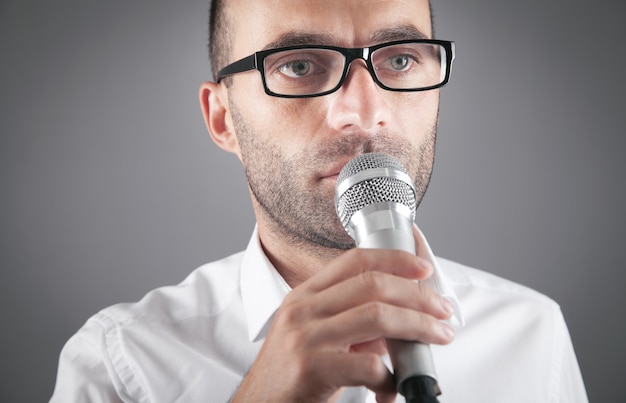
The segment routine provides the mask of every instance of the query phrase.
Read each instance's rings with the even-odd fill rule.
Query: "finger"
[[[387,347],[386,343],[384,339],[380,338],[375,340],[357,344],[350,346],[349,352],[366,353],[370,353],[382,356],[388,353]]]
[[[396,393],[382,393],[382,392],[376,394],[376,402],[379,403],[394,403],[396,400]]]
[[[447,319],[453,314],[449,303],[438,295],[429,287],[417,282],[382,272],[368,271],[332,286],[311,297],[313,299],[312,304],[320,311],[320,315],[333,315],[339,312],[344,311],[369,302],[378,301],[392,305],[409,308],[427,313],[439,319]]]
[[[382,395],[386,395],[395,394],[395,385],[393,377],[379,356],[375,354],[365,353],[348,353],[325,352],[316,355],[315,359],[309,360],[309,368],[304,369],[313,377],[321,377],[321,379],[313,379],[312,385],[328,385],[328,389],[338,389],[344,386],[364,386],[373,391]]]
[[[429,262],[412,254],[403,251],[387,249],[369,249],[355,248],[348,251],[335,260],[323,270],[301,286],[310,292],[318,292],[347,279],[368,271],[379,271],[414,280],[424,280],[432,274],[433,268]]]
[[[429,344],[448,344],[454,339],[454,331],[449,325],[436,319],[432,316],[421,312],[378,302],[371,302],[347,311],[342,312],[324,321],[324,325],[316,328],[315,332],[311,334],[311,342],[336,346],[342,349],[381,338],[388,338],[412,341],[418,341]]]

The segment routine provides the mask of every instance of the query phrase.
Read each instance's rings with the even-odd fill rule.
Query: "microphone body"
[[[416,255],[415,244],[412,228],[417,204],[415,188],[412,181],[401,164],[391,157],[378,153],[361,154],[346,164],[338,177],[335,198],[337,213],[344,227],[359,248],[378,248],[402,250]],[[393,339],[386,339],[394,370],[394,374],[398,391],[403,395],[408,403],[438,403],[436,396],[441,395],[429,344]]]

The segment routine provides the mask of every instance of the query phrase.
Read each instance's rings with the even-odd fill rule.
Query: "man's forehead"
[[[231,0],[229,8],[233,32],[233,52],[242,57],[254,51],[283,46],[306,44],[324,44],[350,47],[357,46],[365,46],[398,39],[423,39],[431,36],[431,18],[428,0],[253,0]]]
[[[336,45],[341,39],[334,35],[326,33],[319,33],[300,30],[294,30],[280,33],[275,40],[267,43],[262,50],[291,46],[316,44],[323,45]],[[372,45],[392,41],[410,39],[426,39],[429,37],[416,27],[412,25],[404,25],[400,26],[381,29],[372,32],[367,42]]]

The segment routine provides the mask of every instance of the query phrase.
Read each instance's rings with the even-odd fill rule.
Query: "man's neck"
[[[259,222],[258,227],[259,236],[261,245],[266,255],[273,265],[289,286],[293,288],[305,281],[324,267],[332,260],[341,255],[344,251],[336,249],[327,248],[302,240],[295,240],[292,236],[276,229],[271,229]]]

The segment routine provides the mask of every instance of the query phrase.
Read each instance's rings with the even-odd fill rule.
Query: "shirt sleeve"
[[[82,402],[105,403],[122,402],[116,391],[112,377],[112,372],[108,370],[104,333],[99,323],[92,318],[72,337],[67,342],[61,352],[60,357],[55,388],[50,403],[61,403]]]
[[[588,403],[588,399],[583,379],[574,350],[572,341],[564,318],[559,308],[555,324],[556,332],[554,362],[554,375],[552,389],[554,398],[550,401],[561,403]]]

